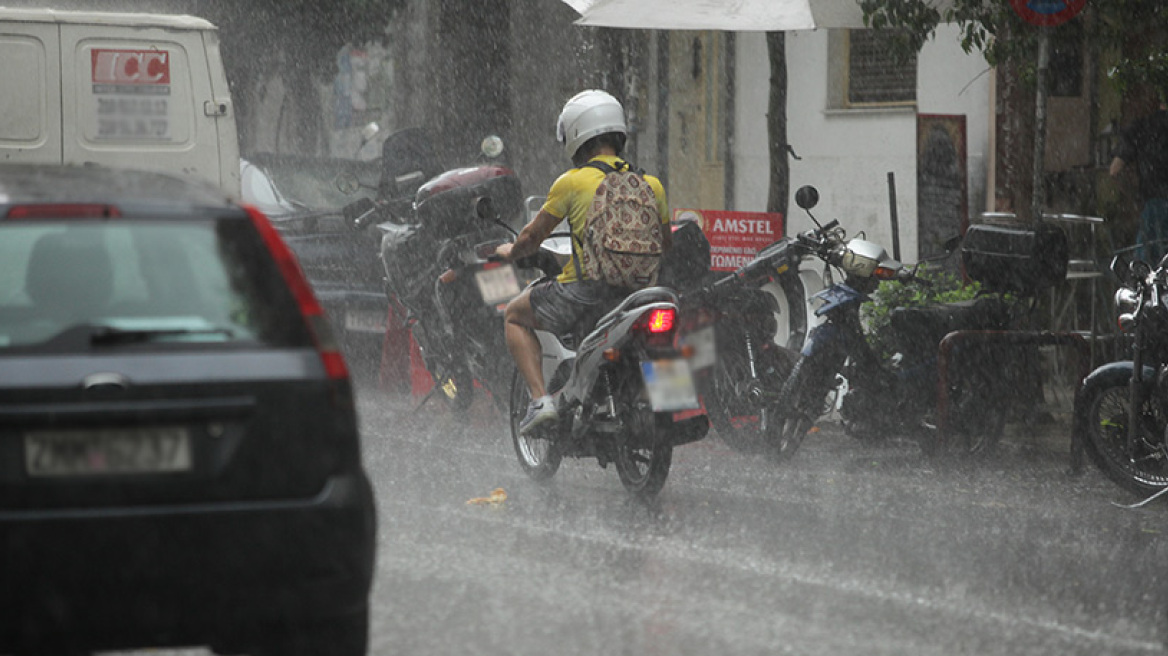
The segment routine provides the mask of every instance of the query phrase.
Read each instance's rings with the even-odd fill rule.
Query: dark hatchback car
[[[262,213],[226,202],[215,190],[170,177],[90,167],[0,167],[0,554],[0,653],[91,651],[142,646],[207,645],[223,653],[364,655],[377,523],[371,486],[362,465],[356,412],[347,368],[320,307],[291,253]]]
[[[380,236],[374,227],[356,230],[346,223],[341,209],[356,198],[375,198],[381,168],[378,162],[254,152],[241,162],[242,199],[264,212],[296,255],[315,293],[331,320],[353,374],[360,379],[369,380],[378,372],[389,307],[383,280],[384,270],[379,259]],[[338,188],[338,180],[352,180],[356,187],[346,194]]]

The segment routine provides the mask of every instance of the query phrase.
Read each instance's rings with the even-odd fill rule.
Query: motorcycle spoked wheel
[[[617,392],[617,399],[636,399],[632,402],[617,409],[622,419],[623,429],[615,436],[614,463],[619,477],[625,490],[641,498],[651,498],[656,496],[664,486],[672,464],[672,445],[667,432],[660,427],[642,388],[637,395]],[[627,383],[640,386],[639,377]]]
[[[790,375],[782,388],[780,396],[786,403],[786,410],[775,417],[774,428],[767,434],[765,442],[765,455],[774,462],[783,463],[792,459],[819,415],[829,386],[823,382],[827,375],[818,374],[814,371],[817,367],[806,358],[801,358],[795,364]]]
[[[765,447],[765,435],[780,418],[776,403],[768,402],[765,397],[752,400],[749,388],[749,364],[746,354],[735,348],[722,348],[710,373],[709,391],[713,402],[707,405],[707,411],[715,430],[724,443],[737,451],[750,454],[760,453]],[[761,350],[756,367],[763,375],[763,388],[777,390],[790,374],[798,356],[778,347]]]
[[[1168,421],[1151,400],[1145,401],[1140,413],[1139,438],[1130,457],[1127,450],[1130,398],[1127,378],[1114,377],[1100,385],[1089,388],[1083,401],[1087,410],[1084,429],[1085,447],[1088,454],[1105,475],[1120,486],[1134,493],[1147,496],[1168,487],[1168,447],[1165,443],[1165,428]]]
[[[522,436],[519,432],[519,425],[526,413],[531,397],[527,384],[516,369],[511,382],[509,419],[511,438],[520,466],[529,477],[537,481],[547,481],[557,472],[562,460],[562,453],[553,440],[556,433],[554,429],[537,431],[534,435]]]

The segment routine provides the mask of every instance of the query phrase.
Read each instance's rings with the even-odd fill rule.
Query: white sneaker
[[[546,395],[534,400],[529,403],[526,416],[521,421],[519,427],[519,434],[525,436],[531,433],[536,427],[553,421],[558,418],[558,414],[551,396]]]

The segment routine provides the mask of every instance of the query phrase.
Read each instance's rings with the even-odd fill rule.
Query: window
[[[875,30],[850,30],[849,35],[849,46],[848,105],[900,103],[911,103],[916,101],[916,53],[907,60],[898,59],[887,42],[889,33]]]
[[[912,106],[916,101],[917,71],[917,57],[915,53],[907,58],[899,58],[890,44],[890,32],[878,30],[841,30],[832,33],[829,43],[833,82],[829,96],[829,105],[834,109]]]

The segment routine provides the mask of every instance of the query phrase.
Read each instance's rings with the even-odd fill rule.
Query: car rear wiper
[[[219,327],[203,328],[170,328],[148,329],[123,329],[106,326],[95,329],[90,335],[90,345],[111,345],[146,342],[178,336],[201,335],[222,335],[228,338],[234,337],[234,333],[231,329]]]

